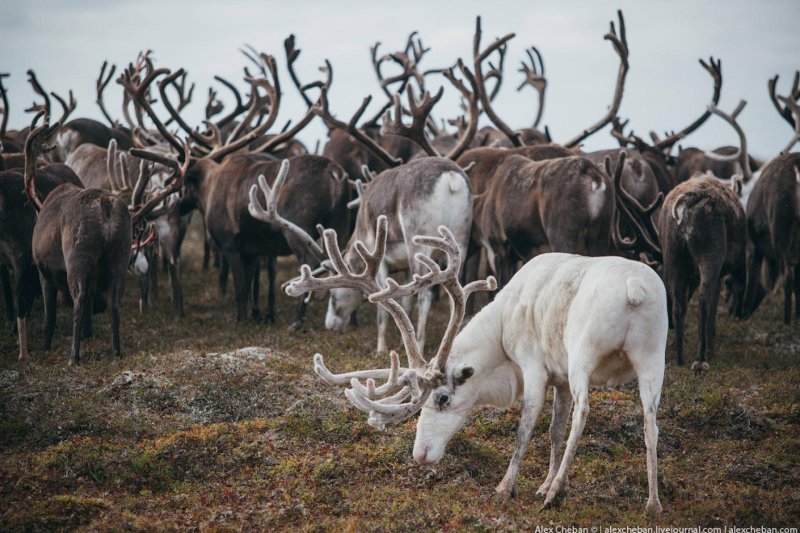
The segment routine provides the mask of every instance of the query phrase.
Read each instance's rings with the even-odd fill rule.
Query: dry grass
[[[0,339],[0,529],[16,531],[73,529],[110,530],[352,530],[527,529],[537,524],[628,525],[641,524],[726,525],[795,525],[800,517],[800,367],[800,333],[796,323],[789,328],[779,323],[780,299],[773,296],[748,323],[736,323],[724,314],[719,318],[718,357],[708,375],[699,377],[674,365],[671,347],[660,412],[660,487],[665,513],[657,520],[642,515],[647,489],[641,417],[635,384],[591,394],[592,411],[570,477],[571,495],[562,509],[542,511],[534,492],[546,473],[549,446],[546,431],[549,415],[540,421],[522,468],[518,499],[499,505],[491,498],[511,456],[519,410],[478,409],[450,445],[446,460],[435,469],[418,466],[411,460],[414,420],[382,433],[367,426],[361,413],[349,408],[338,391],[318,383],[310,368],[314,351],[325,353],[336,370],[385,363],[374,355],[374,318],[367,306],[360,312],[361,327],[341,336],[322,329],[323,304],[312,305],[306,331],[290,335],[287,328],[295,302],[281,297],[278,325],[235,323],[232,298],[219,298],[214,274],[199,269],[197,233],[193,232],[184,261],[188,318],[174,319],[163,276],[161,300],[147,316],[137,314],[135,283],[129,283],[124,310],[123,359],[110,356],[108,318],[97,317],[95,338],[86,343],[83,364],[66,368],[70,311],[61,308],[54,351],[42,355],[39,332],[41,303],[34,310],[32,349],[38,361],[17,363],[15,338],[5,329]],[[434,308],[430,339],[441,333],[446,315],[446,302]],[[280,271],[284,280],[292,271],[288,263]],[[696,330],[691,329],[688,342],[694,346]]]

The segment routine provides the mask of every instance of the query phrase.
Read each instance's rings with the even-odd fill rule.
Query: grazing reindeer
[[[434,229],[443,223],[452,228],[461,249],[466,252],[472,220],[472,200],[468,178],[457,164],[447,159],[430,157],[412,161],[397,168],[384,171],[368,183],[360,197],[356,226],[344,257],[350,269],[357,269],[362,265],[357,242],[375,243],[374,221],[380,217],[388,218],[389,230],[388,249],[379,273],[381,280],[386,279],[390,271],[404,270],[415,276],[421,272],[420,265],[413,262],[412,258],[421,255],[433,259],[434,249],[419,246],[409,237]],[[331,290],[325,322],[326,328],[339,331],[347,327],[351,316],[363,299],[358,287],[341,287]],[[420,351],[424,346],[426,322],[432,301],[431,290],[422,290],[417,295],[418,324],[417,332]],[[253,187],[251,194],[250,211],[253,216],[263,221],[276,223],[276,209],[264,210],[258,201]],[[379,308],[377,352],[385,353],[388,316]],[[270,206],[270,198],[276,194],[262,182],[261,187]],[[295,229],[306,242],[314,242],[312,238]],[[323,259],[321,250],[317,250],[318,260]],[[289,164],[285,161],[283,169],[287,172]],[[281,184],[283,179],[279,176],[275,184]]]
[[[45,349],[50,350],[55,323],[56,299],[57,290],[69,291],[74,303],[73,336],[69,364],[79,362],[81,338],[91,334],[91,315],[95,306],[100,312],[104,306],[103,296],[108,290],[111,302],[112,345],[115,355],[120,355],[120,306],[131,249],[132,228],[169,195],[179,190],[189,160],[187,147],[184,165],[179,168],[175,162],[176,175],[171,185],[152,197],[143,205],[138,205],[146,185],[141,174],[132,197],[132,205],[136,206],[134,213],[129,213],[127,205],[117,196],[98,189],[83,189],[70,184],[61,185],[49,194],[43,204],[39,201],[34,161],[45,140],[53,135],[54,130],[45,123],[31,132],[26,143],[26,162],[25,180],[26,192],[39,211],[32,239],[33,258],[39,270],[45,304]]]
[[[697,371],[709,370],[708,360],[713,359],[716,317],[722,277],[731,274],[734,281],[734,297],[743,292],[745,283],[744,258],[747,239],[745,214],[737,195],[717,178],[701,174],[677,185],[667,196],[659,216],[659,232],[663,257],[663,277],[670,298],[672,318],[676,334],[677,364],[684,365],[683,353],[684,327],[688,301],[699,285],[699,325],[700,341],[697,361],[691,367]]]
[[[617,385],[637,376],[643,408],[649,491],[647,511],[661,512],[657,482],[657,412],[664,372],[664,356],[668,325],[664,285],[653,270],[638,262],[612,257],[592,258],[556,253],[542,255],[526,264],[503,290],[459,332],[464,316],[466,300],[473,291],[496,289],[494,278],[462,286],[458,280],[461,245],[447,228],[439,227],[440,238],[415,236],[416,245],[435,248],[447,254],[446,270],[425,256],[416,256],[426,268],[405,286],[386,279],[386,286],[379,281],[388,231],[386,217],[378,218],[372,252],[361,240],[354,245],[366,268],[357,274],[341,255],[333,230],[324,231],[325,246],[336,274],[326,278],[315,278],[307,265],[301,267],[301,277],[288,285],[287,293],[296,297],[310,291],[345,287],[358,288],[393,317],[401,333],[408,360],[408,368],[400,368],[398,354],[391,352],[391,368],[334,374],[327,369],[321,354],[314,355],[314,371],[331,385],[346,386],[345,395],[358,409],[369,413],[369,424],[379,427],[403,421],[420,411],[413,454],[418,463],[430,464],[439,462],[452,435],[463,425],[472,407],[489,404],[505,408],[522,398],[523,407],[515,450],[506,475],[496,490],[503,497],[515,496],[518,471],[550,386],[555,387],[549,473],[537,493],[545,495],[545,507],[555,504],[567,491],[567,475],[589,412],[589,386],[594,385]],[[440,283],[451,299],[451,316],[435,357],[426,362],[415,340],[413,326],[397,300]],[[574,403],[572,426],[565,451],[560,455],[570,409]],[[387,380],[378,387],[374,380]]]

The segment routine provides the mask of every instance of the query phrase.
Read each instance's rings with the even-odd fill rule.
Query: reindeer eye
[[[440,409],[445,407],[449,404],[450,400],[449,394],[445,393],[439,393],[435,398],[435,402]]]

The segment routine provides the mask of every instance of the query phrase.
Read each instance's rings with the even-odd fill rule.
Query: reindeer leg
[[[433,296],[433,291],[429,289],[420,291],[417,295],[418,316],[417,327],[417,340],[420,350],[420,352],[424,354],[425,335],[427,319],[431,307]]]
[[[27,341],[27,317],[30,313],[31,302],[30,289],[32,273],[30,268],[18,267],[15,271],[15,286],[16,314],[17,332],[19,344],[19,360],[23,360],[29,357]]]
[[[93,329],[92,324],[94,309],[97,284],[95,280],[89,279],[87,282],[87,304],[84,309],[85,315],[82,324],[83,325],[82,332],[82,340],[85,340],[93,336]]]
[[[182,286],[180,276],[180,257],[170,257],[168,264],[173,303],[175,307],[176,314],[181,318],[185,317],[182,293]]]
[[[583,431],[589,412],[588,394],[589,388],[589,375],[577,372],[569,376],[569,384],[574,404],[571,429],[562,461],[547,493],[543,507],[547,508],[552,506],[566,496],[566,477],[576,452],[579,439]]]
[[[748,315],[754,311],[756,305],[758,289],[760,281],[760,275],[763,259],[763,255],[761,250],[751,242],[747,244],[746,261],[746,285],[744,303],[744,314]]]
[[[572,407],[572,397],[568,385],[554,387],[553,412],[549,433],[551,444],[551,452],[548,473],[546,479],[535,493],[542,496],[546,495],[556,474],[557,469],[561,461],[562,455],[561,450],[565,437],[567,424],[569,417],[569,413]],[[565,478],[565,485],[568,483]]]
[[[236,250],[225,253],[225,263],[229,265],[233,275],[237,309],[237,321],[241,322],[247,319],[247,313],[249,294],[251,286],[248,282],[247,271],[244,260]]]
[[[69,279],[70,291],[73,301],[73,330],[72,343],[69,361],[69,365],[78,364],[80,357],[80,345],[86,317],[87,308],[91,308],[91,301],[89,301],[89,292],[87,280],[85,278],[80,280]]]
[[[0,265],[0,282],[2,282],[2,288],[5,305],[7,321],[11,324],[12,332],[14,332],[16,315],[13,300],[14,296],[13,295],[10,278],[10,274],[8,268],[4,265]]]
[[[148,302],[157,302],[160,298],[160,288],[158,270],[159,263],[158,258],[158,254],[153,254],[152,261],[150,261],[148,272],[149,290],[152,296]]]
[[[121,275],[117,275],[119,279],[113,280],[111,287],[111,317],[112,339],[112,349],[115,356],[121,356],[120,312],[120,304],[124,288],[124,268]]]
[[[795,266],[794,281],[795,310],[795,314],[796,318],[800,318],[800,263]]]
[[[462,285],[465,285],[470,282],[478,279],[482,250],[474,243],[470,242],[470,246],[468,250],[467,258],[464,263],[462,271],[461,280]],[[474,297],[467,300],[465,311],[466,316],[470,316],[474,314],[475,310],[475,299]]]
[[[226,296],[228,278],[230,266],[228,261],[223,254],[219,259],[218,285],[219,287],[220,293],[223,298]]]
[[[661,387],[663,380],[663,374],[656,376],[638,376],[640,397],[642,403],[644,418],[644,430],[647,458],[647,465],[649,494],[646,509],[647,513],[661,513],[662,509],[658,496],[657,463],[657,447],[659,430],[656,421],[656,414],[659,404]]]
[[[716,315],[720,289],[720,277],[721,265],[711,265],[701,268],[701,281],[699,298],[700,302],[700,319],[699,324],[700,338],[698,358],[698,362],[692,365],[693,370],[703,371],[708,369],[708,361],[713,357]]]
[[[675,346],[677,357],[677,364],[681,367],[684,363],[684,359],[683,355],[684,351],[683,346],[685,330],[684,332],[687,302],[688,299],[686,281],[680,276],[675,276],[670,285],[670,291],[672,307],[672,320],[675,330]]]
[[[57,303],[57,288],[54,284],[47,281],[45,277],[40,274],[40,282],[43,294],[45,317],[44,342],[44,347],[45,351],[50,351],[55,327]]]
[[[276,257],[271,255],[267,257],[268,290],[267,313],[265,321],[275,324],[276,320],[276,292],[275,288],[276,276]]]
[[[377,345],[377,354],[387,354],[386,332],[389,316],[387,311],[382,306],[378,306],[377,313],[378,336]],[[376,277],[380,286],[384,286],[386,278],[388,275],[388,268],[383,261]]]
[[[547,388],[547,373],[538,368],[523,369],[524,394],[522,400],[523,404],[519,426],[517,432],[516,444],[512,458],[504,478],[495,490],[500,500],[516,496],[516,483],[522,459],[528,446],[535,426],[544,404]]]
[[[249,272],[247,274],[248,278],[252,280],[252,297],[253,307],[251,313],[252,318],[255,322],[259,322],[261,318],[260,307],[259,309],[260,286],[260,259],[257,257],[252,260],[252,263],[248,263],[248,268]]]
[[[794,265],[789,264],[786,258],[783,258],[784,283],[784,324],[788,325],[791,323],[792,313],[792,296],[794,292]]]

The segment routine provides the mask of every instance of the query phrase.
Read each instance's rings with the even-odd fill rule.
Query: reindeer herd
[[[390,368],[332,374],[318,353],[313,368],[327,382],[345,388],[346,397],[378,427],[398,423],[420,413],[413,456],[421,463],[436,463],[473,406],[523,404],[516,446],[507,474],[496,490],[503,497],[514,495],[520,463],[550,387],[554,387],[550,469],[538,492],[550,506],[565,496],[568,471],[589,411],[589,386],[616,385],[637,377],[643,407],[649,488],[648,511],[658,512],[656,413],[664,374],[668,326],[675,327],[677,363],[683,365],[687,302],[698,291],[700,344],[694,371],[707,371],[714,352],[716,313],[722,295],[735,318],[749,318],[768,291],[784,288],[784,323],[800,312],[800,152],[790,152],[800,137],[800,72],[786,95],[777,94],[778,76],[768,81],[768,93],[777,111],[793,129],[791,139],[778,155],[765,164],[748,155],[746,135],[737,121],[745,101],[728,114],[718,108],[723,79],[720,60],[699,61],[714,83],[711,99],[691,124],[662,138],[651,132],[649,141],[633,134],[618,114],[630,65],[624,18],[620,12],[605,36],[620,59],[616,87],[606,114],[565,142],[557,143],[541,125],[547,84],[542,57],[536,48],[527,49],[518,91],[530,86],[537,92],[538,110],[530,128],[512,129],[492,107],[501,90],[511,33],[484,45],[480,16],[476,23],[471,62],[459,58],[451,68],[422,70],[420,64],[429,50],[413,32],[403,49],[381,55],[379,42],[371,48],[372,65],[386,100],[372,116],[365,116],[371,96],[346,121],[336,117],[329,101],[334,69],[326,61],[320,79],[304,83],[293,68],[300,55],[293,35],[284,41],[288,77],[307,107],[305,113],[276,128],[283,94],[276,57],[247,47],[243,97],[236,83],[217,77],[236,103],[228,110],[210,88],[202,125],[189,124],[182,114],[195,93],[185,71],[156,66],[151,52],[142,53],[115,78],[116,67],[104,63],[97,81],[97,103],[108,124],[85,118],[69,119],[77,104],[43,88],[32,70],[28,78],[37,98],[30,127],[8,130],[9,101],[0,76],[3,117],[0,126],[0,271],[8,320],[19,336],[19,359],[28,358],[28,320],[36,293],[44,296],[44,350],[50,350],[59,292],[74,308],[70,363],[79,362],[81,341],[92,334],[92,316],[110,307],[114,353],[120,355],[120,302],[128,274],[138,278],[141,308],[147,306],[162,261],[169,271],[175,314],[185,315],[181,277],[181,246],[192,212],[200,212],[206,236],[206,267],[214,258],[222,294],[233,275],[237,319],[275,321],[276,261],[292,255],[302,264],[300,275],[285,286],[287,294],[300,297],[291,328],[301,328],[311,291],[327,291],[326,329],[341,330],[353,325],[363,299],[378,305],[377,353],[386,353],[389,316],[400,330],[408,365],[390,351]],[[739,146],[723,146],[711,151],[674,147],[715,115],[738,133]],[[434,356],[425,359],[426,325],[436,290],[445,292],[450,302],[450,319]],[[330,130],[321,154],[312,154],[295,136],[318,117]],[[433,114],[447,87],[461,100],[462,116],[437,122]],[[608,126],[618,147],[586,153],[580,143]],[[104,105],[103,95],[113,78],[123,91],[121,122]],[[461,328],[474,309],[471,292],[501,290]],[[259,276],[264,265],[269,279],[266,314],[259,309]],[[53,120],[51,95],[61,105],[61,117]],[[447,81],[433,94],[427,88],[436,77]],[[413,296],[416,300],[416,328],[409,313]],[[573,424],[562,451],[570,410]],[[490,125],[478,127],[484,114]]]

